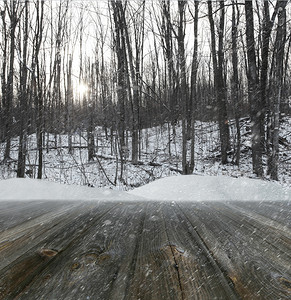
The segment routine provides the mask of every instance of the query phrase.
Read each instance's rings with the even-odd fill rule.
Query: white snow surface
[[[60,184],[44,180],[14,178],[5,180],[0,180],[0,199],[5,200],[118,200],[122,201],[131,200],[146,200],[179,201],[236,200],[247,201],[254,200],[258,201],[271,200],[291,200],[291,189],[283,187],[279,183],[241,177],[242,178],[233,178],[226,176],[212,176],[188,175],[186,176],[173,176],[160,179],[128,192],[82,186]]]
[[[131,195],[125,192],[121,192],[109,189],[103,189],[84,186],[70,185],[62,184],[43,180],[31,179],[11,178],[13,179],[0,180],[0,200],[137,200],[140,198],[135,195]]]
[[[134,195],[141,196],[150,199],[168,201],[197,201],[218,200],[222,201],[229,200],[254,201],[275,200],[291,200],[291,189],[283,187],[283,186],[276,182],[262,181],[264,180],[239,177],[241,178],[234,178],[226,176],[210,176],[188,175],[186,176],[175,176],[163,178],[133,190],[127,193]]]

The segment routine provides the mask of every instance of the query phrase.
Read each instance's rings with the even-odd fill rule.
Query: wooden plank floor
[[[175,300],[196,299],[291,299],[291,202],[198,202],[142,202],[28,201],[16,202],[0,201],[0,299],[73,299],[152,300],[171,299]]]

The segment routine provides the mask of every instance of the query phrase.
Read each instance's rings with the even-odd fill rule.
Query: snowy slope
[[[62,200],[138,200],[139,197],[135,195],[131,195],[125,192],[120,192],[108,189],[93,188],[84,186],[68,185],[51,182],[43,180],[13,178],[15,179],[0,180],[0,200],[55,200],[53,199]]]
[[[116,158],[119,156],[118,147],[114,146],[111,138],[107,138],[103,127],[95,127],[95,134],[96,156],[94,161],[88,161],[87,132],[75,132],[72,137],[74,152],[68,152],[68,134],[45,134],[46,140],[46,150],[43,154],[43,178],[56,182],[70,185],[93,186],[100,188],[109,188],[120,191],[127,191],[135,187],[141,186],[160,178],[177,175],[181,172],[182,152],[182,128],[180,123],[175,128],[175,134],[170,130],[171,126],[165,125],[150,128],[146,128],[141,131],[140,156],[138,164],[132,164],[130,160],[131,156],[131,136],[128,137],[127,159],[124,163],[121,177],[121,161]],[[241,157],[239,167],[232,162],[226,165],[221,164],[219,143],[219,127],[215,122],[195,122],[195,174],[202,174],[214,176],[227,175],[231,177],[253,177],[251,150],[251,126],[249,118],[242,118],[241,123]],[[291,129],[291,117],[286,117],[282,120],[280,132],[279,178],[279,182],[284,185],[291,186]],[[4,164],[0,163],[0,179],[15,178],[17,173],[18,148],[19,138],[15,137],[11,142],[11,160]],[[36,134],[28,135],[27,165],[26,170],[32,178],[36,177],[38,170],[37,140]],[[230,120],[231,136],[235,140],[236,133],[235,122]],[[0,143],[0,162],[4,160],[5,143]],[[265,172],[267,159],[264,154],[263,160]],[[235,159],[235,151],[229,156],[229,160]],[[232,139],[232,144],[236,143]]]
[[[255,200],[259,201],[268,200],[291,200],[291,189],[284,188],[279,183],[273,182],[269,182],[257,179],[242,178],[233,178],[226,176],[210,176],[188,175],[186,176],[173,176],[157,180],[151,183],[133,190],[129,192],[129,194],[157,200],[186,200],[198,201],[217,200]]]

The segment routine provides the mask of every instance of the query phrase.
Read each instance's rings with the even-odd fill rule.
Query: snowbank
[[[279,183],[273,182],[269,182],[257,179],[242,178],[233,178],[226,176],[211,176],[190,175],[186,176],[176,176],[163,178],[128,192],[121,192],[81,186],[60,184],[43,180],[23,179],[16,178],[5,180],[0,180],[0,200],[85,200],[142,200],[146,199],[153,200],[163,200],[171,201],[175,200],[194,201],[221,200],[255,200],[259,201],[268,200],[291,200],[291,189],[283,188]]]
[[[139,196],[131,195],[125,192],[120,192],[112,190],[105,190],[83,186],[68,185],[51,182],[43,180],[12,178],[14,179],[0,180],[0,200],[138,200]]]
[[[210,176],[188,175],[186,176],[176,176],[160,179],[149,184],[135,189],[129,192],[130,194],[156,200],[182,200],[189,201],[226,200],[243,200],[241,201],[252,200],[260,201],[267,200],[291,200],[291,189],[283,188],[279,183],[273,182],[269,182],[257,179],[242,178],[233,178],[225,176]]]

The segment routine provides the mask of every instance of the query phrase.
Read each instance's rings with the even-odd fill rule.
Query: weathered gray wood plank
[[[56,211],[67,205],[62,202],[50,201],[37,201],[39,202],[33,201],[0,201],[0,232],[1,232],[15,226],[25,222],[30,221],[29,220],[50,212]]]
[[[34,216],[29,213],[29,217],[24,223],[21,217],[18,225],[14,224],[14,226],[0,233],[0,255],[6,258],[0,261],[0,269],[2,269],[12,261],[34,246],[42,242],[46,236],[56,232],[60,232],[64,231],[64,227],[69,225],[77,216],[81,215],[88,210],[88,204],[80,203],[82,204],[77,204],[65,203],[67,204],[60,207],[57,205],[55,211],[49,211],[40,215],[34,211]],[[35,207],[39,207],[37,203]],[[19,209],[17,206],[15,210]]]
[[[232,285],[232,283],[214,259],[198,233],[194,229],[190,222],[186,219],[183,213],[173,204],[171,205],[164,205],[163,209],[164,213],[167,233],[170,242],[174,247],[175,258],[184,295],[184,299],[237,299],[238,297]]]
[[[46,267],[39,276],[34,278],[18,298],[26,300],[29,294],[29,299],[59,299],[60,295],[64,299],[72,299],[78,295],[78,299],[119,299],[111,296],[116,291],[120,298],[125,293],[127,278],[130,272],[130,265],[134,252],[138,226],[144,209],[144,204],[117,204],[112,209],[104,214],[98,219],[93,217],[92,221],[87,223],[87,228],[77,236],[74,239],[66,248],[62,249]],[[53,240],[46,244],[47,249],[55,247],[55,241]],[[119,281],[116,287],[115,281]]]
[[[289,227],[289,231],[290,233],[291,225],[291,217],[290,213],[291,207],[291,201],[273,201],[257,202],[254,201],[250,202],[233,202],[230,204],[237,206],[238,206],[249,211],[265,217],[269,223],[279,223],[284,227]]]
[[[175,262],[171,250],[171,246],[167,238],[163,216],[161,211],[163,204],[159,203],[149,203],[149,205],[144,219],[142,232],[136,251],[134,263],[132,267],[132,273],[131,278],[125,299],[139,299],[143,300],[156,299],[173,299],[178,300],[182,299],[182,292],[180,287],[178,274],[175,268]]]
[[[10,240],[5,240],[6,247],[2,247],[2,251],[1,255],[5,254],[5,262],[9,261],[9,264],[4,267],[0,272],[0,299],[12,299],[26,287],[36,277],[40,276],[41,272],[59,255],[68,247],[91,226],[91,221],[96,222],[114,206],[114,203],[98,205],[98,203],[90,202],[88,204],[82,203],[81,206],[57,218],[52,222],[48,219],[41,226],[38,222],[31,228],[26,229],[23,235],[18,236],[14,241],[12,235],[8,235]],[[6,254],[7,249],[13,255],[12,259],[7,252]],[[34,233],[36,233],[37,238],[33,237]],[[2,239],[0,242],[3,245]],[[28,239],[28,245],[26,242]]]
[[[229,206],[222,203],[213,202],[205,204],[185,204],[179,206],[192,225],[196,229],[213,256],[232,281],[237,292],[244,299],[289,299],[291,295],[290,292],[290,264],[291,242],[289,238],[280,231],[275,231],[273,227],[268,228],[267,224],[260,223],[245,214],[245,209],[242,213],[237,210],[232,210]]]
[[[138,250],[134,274],[127,297],[125,299],[204,299],[237,299],[236,293],[231,286],[231,281],[226,278],[215,262],[211,255],[205,247],[199,237],[194,231],[192,227],[182,214],[178,216],[172,205],[166,203],[151,203],[148,208],[144,223],[144,227],[142,236]]]
[[[149,202],[49,202],[28,201],[26,207],[24,203],[0,203],[0,216],[4,217],[0,225],[0,299],[91,299],[154,300],[171,299],[175,300],[210,299],[291,299],[291,235],[288,225],[290,214],[290,205],[286,203],[270,203],[215,202],[199,203],[181,202],[177,203]]]

